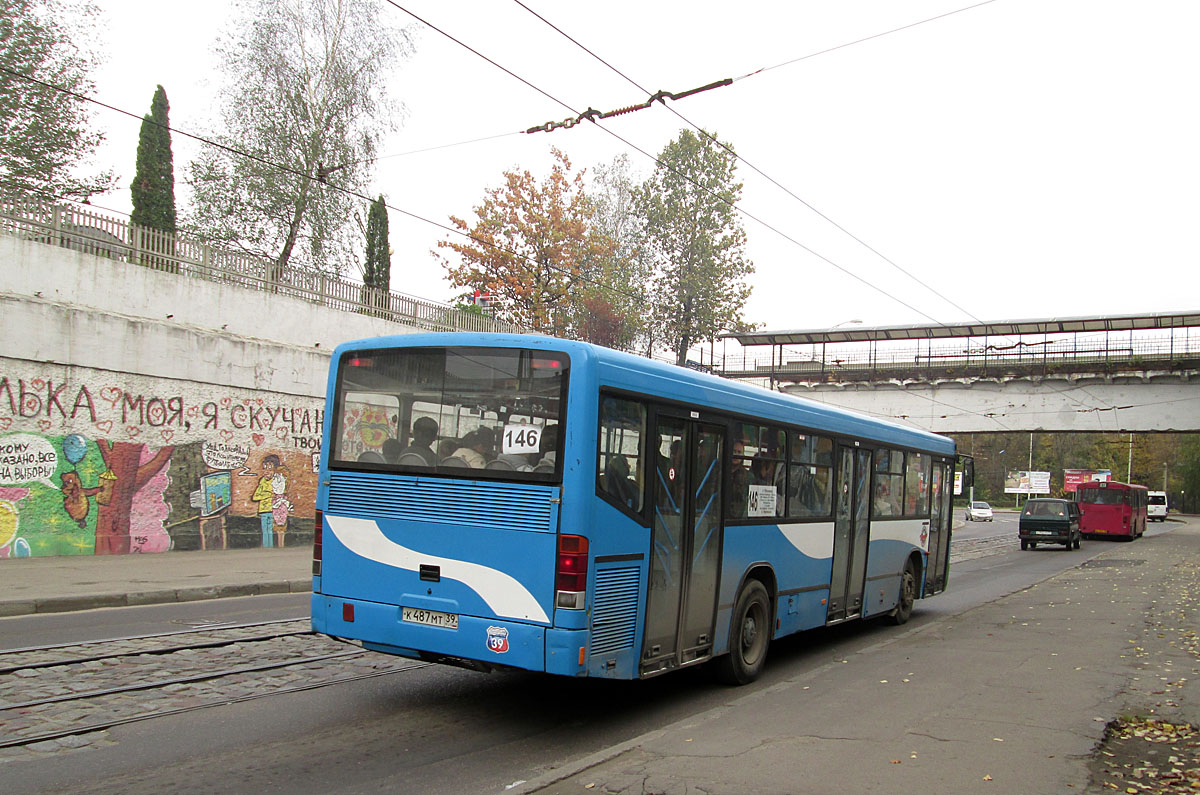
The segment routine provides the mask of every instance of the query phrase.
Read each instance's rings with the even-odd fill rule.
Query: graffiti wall
[[[0,557],[145,553],[181,550],[285,546],[311,543],[323,414],[321,399],[0,358]]]

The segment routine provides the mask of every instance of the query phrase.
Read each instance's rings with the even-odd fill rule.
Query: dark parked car
[[[1019,537],[1022,550],[1036,548],[1039,543],[1062,543],[1065,549],[1079,548],[1081,536],[1080,525],[1080,510],[1078,504],[1064,499],[1038,498],[1028,500],[1023,509],[1019,521]]]

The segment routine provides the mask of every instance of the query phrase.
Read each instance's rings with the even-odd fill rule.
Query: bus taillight
[[[315,577],[321,575],[323,525],[323,513],[320,509],[315,511],[312,573]]]
[[[585,595],[587,576],[588,548],[588,540],[584,537],[576,535],[561,535],[559,539],[556,574],[556,606],[565,609],[583,609],[585,605]]]

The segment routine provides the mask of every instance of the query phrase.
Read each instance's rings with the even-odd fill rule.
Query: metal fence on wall
[[[879,378],[997,377],[1016,374],[1045,376],[1058,373],[1123,371],[1153,369],[1189,369],[1200,365],[1200,332],[1192,334],[1195,329],[1182,327],[1166,330],[1102,333],[1067,333],[998,342],[980,338],[966,338],[940,344],[892,341],[877,343],[841,343],[827,345],[774,345],[767,351],[744,348],[734,355],[724,355],[712,370],[727,377],[792,381],[833,380],[871,380]]]
[[[49,202],[28,194],[0,192],[0,232],[138,265],[184,277],[236,285],[242,288],[290,296],[339,310],[363,314],[431,331],[478,331],[520,332],[519,327],[447,305],[377,288],[316,271],[287,270],[277,274],[271,259],[222,249],[183,233],[168,233],[146,228],[85,206]]]

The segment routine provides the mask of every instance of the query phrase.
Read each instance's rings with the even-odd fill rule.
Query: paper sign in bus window
[[[771,516],[776,516],[777,491],[773,485],[748,485],[747,517]]]
[[[539,445],[542,432],[542,428],[536,426],[524,424],[509,424],[504,427],[502,435],[502,453],[509,453],[518,454],[539,452]]]

